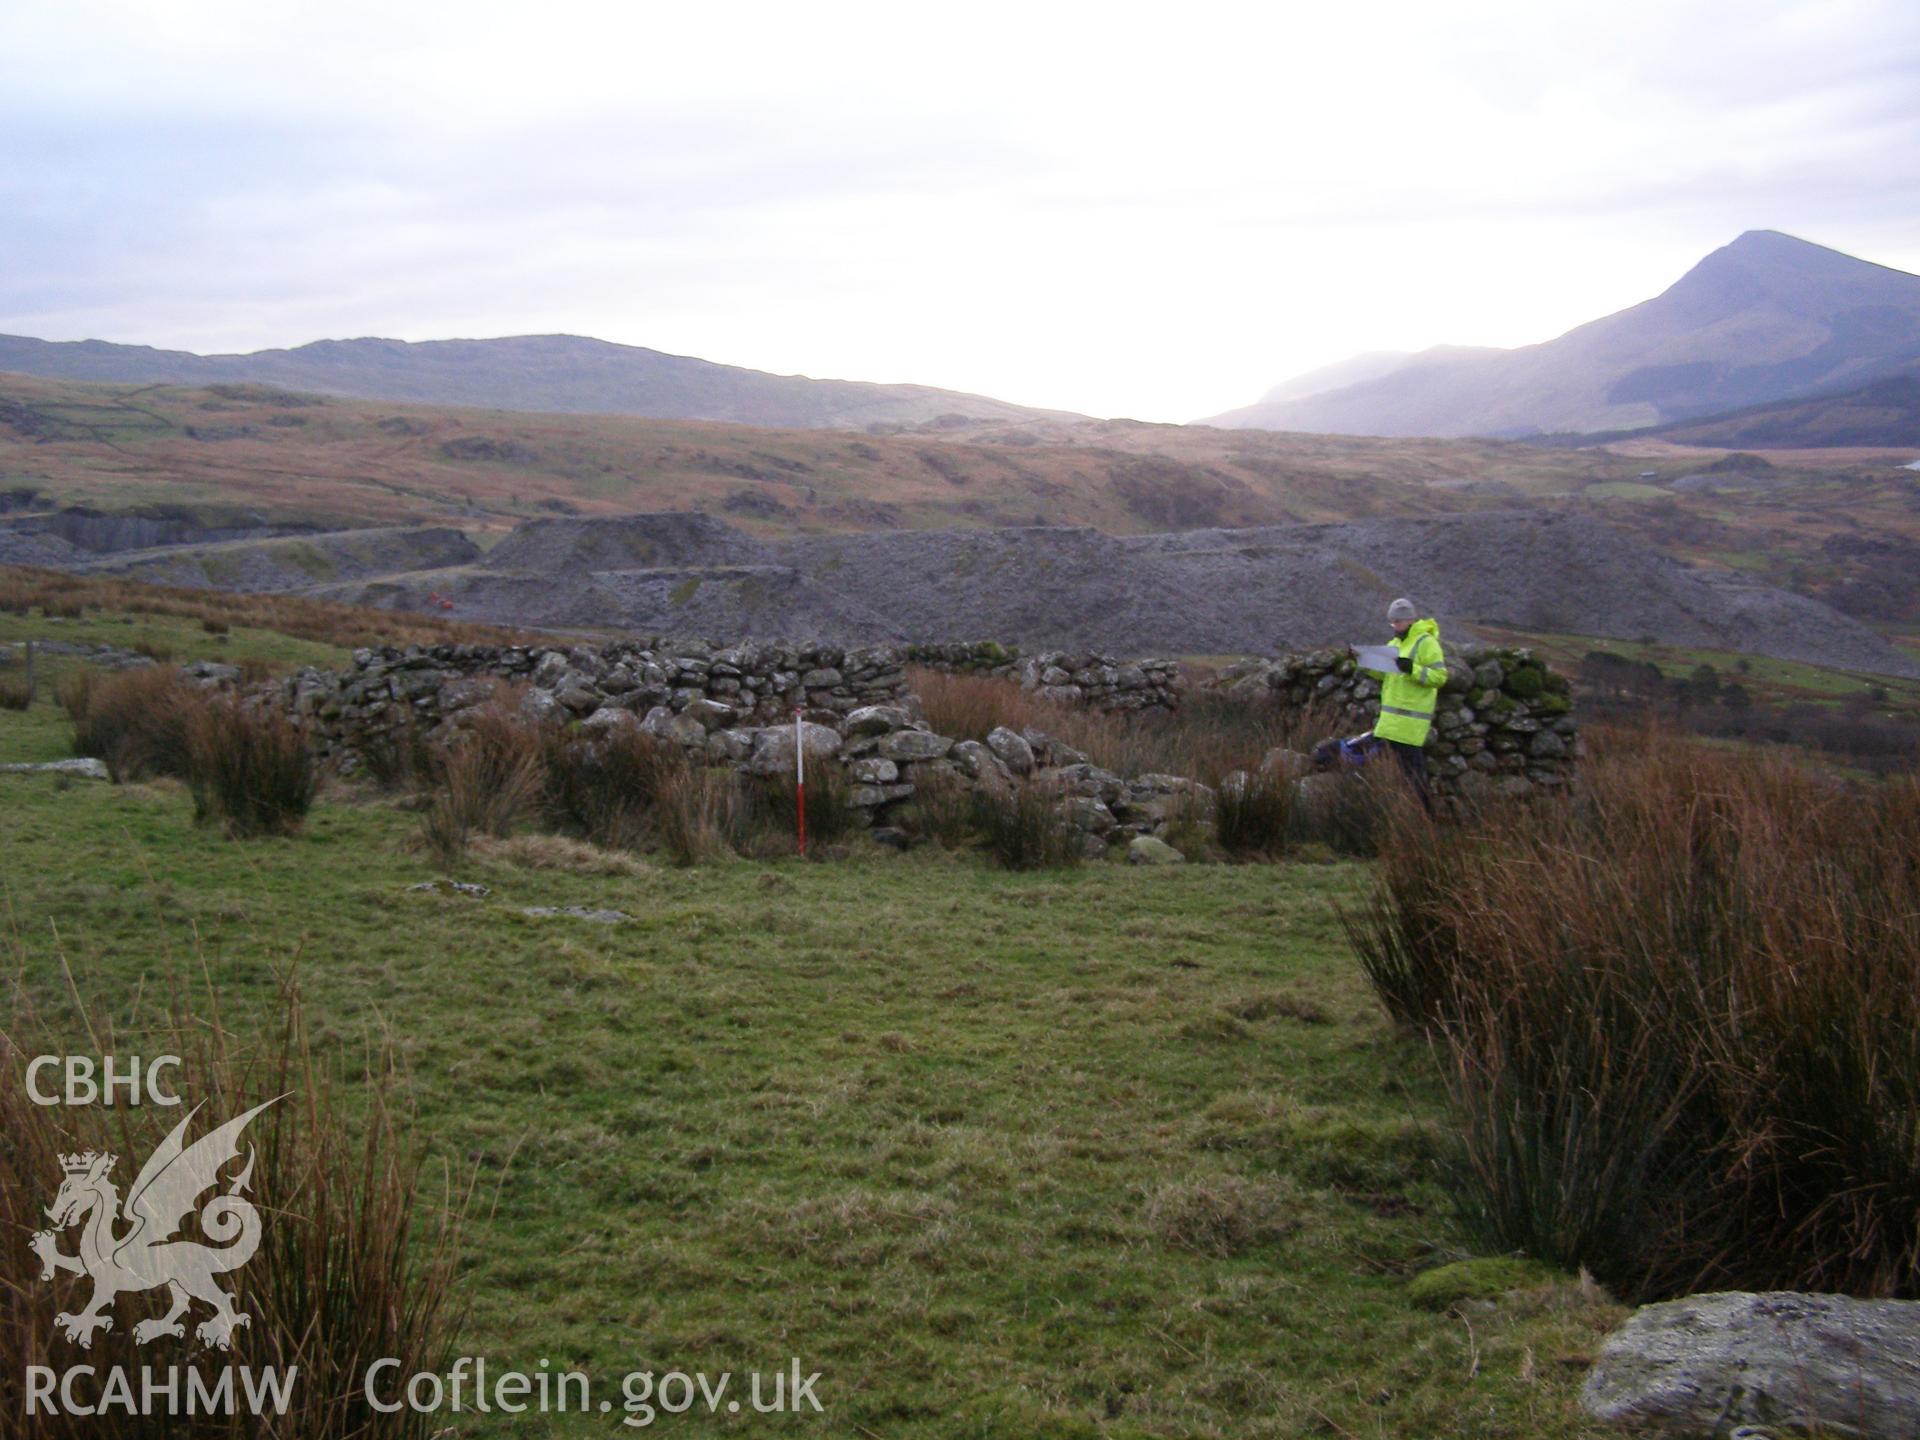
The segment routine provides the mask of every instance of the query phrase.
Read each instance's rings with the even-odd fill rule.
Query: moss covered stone
[[[1539,1261],[1509,1257],[1482,1257],[1444,1265],[1415,1276],[1407,1288],[1410,1301],[1421,1308],[1443,1311],[1466,1300],[1493,1300],[1512,1291],[1535,1288],[1569,1279],[1563,1273]]]
[[[1539,697],[1545,689],[1545,672],[1537,666],[1528,665],[1515,668],[1507,674],[1503,687],[1507,693],[1520,699],[1529,700]]]

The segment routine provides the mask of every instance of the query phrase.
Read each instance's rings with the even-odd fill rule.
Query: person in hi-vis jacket
[[[1431,814],[1433,808],[1424,750],[1439,693],[1447,678],[1437,623],[1432,617],[1420,617],[1412,602],[1404,597],[1393,600],[1386,615],[1395,633],[1392,647],[1397,653],[1397,670],[1382,677],[1379,716],[1372,732],[1376,738],[1388,742],[1399,768],[1412,784],[1424,808]]]

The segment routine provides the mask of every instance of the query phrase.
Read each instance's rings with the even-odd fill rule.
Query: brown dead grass
[[[1193,778],[1211,786],[1236,769],[1255,770],[1275,747],[1309,751],[1314,740],[1335,732],[1335,721],[1270,703],[1203,691],[1190,691],[1176,713],[1106,713],[1045,702],[1010,678],[949,673],[921,666],[907,668],[908,687],[919,697],[927,723],[936,733],[958,739],[982,740],[997,726],[1020,732],[1034,728],[1086,755],[1091,762],[1126,777],[1158,773]]]
[[[1228,1257],[1262,1244],[1281,1240],[1299,1228],[1300,1203],[1289,1186],[1279,1180],[1223,1175],[1199,1181],[1175,1182],[1162,1187],[1149,1197],[1143,1211],[1147,1225],[1163,1242],[1211,1256]]]
[[[529,869],[608,878],[633,878],[649,874],[652,866],[629,852],[605,849],[585,841],[552,834],[524,834],[501,839],[485,835],[475,836],[471,842],[472,852],[482,860]]]

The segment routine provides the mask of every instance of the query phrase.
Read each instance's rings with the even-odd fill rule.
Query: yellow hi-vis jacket
[[[1416,746],[1423,746],[1428,736],[1438,695],[1447,678],[1436,620],[1429,618],[1417,619],[1404,634],[1391,642],[1399,654],[1413,661],[1410,673],[1395,671],[1383,677],[1379,717],[1372,733],[1379,738]]]

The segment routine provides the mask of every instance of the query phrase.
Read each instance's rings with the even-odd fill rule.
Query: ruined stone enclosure
[[[461,714],[496,699],[500,680],[520,683],[519,708],[530,717],[576,724],[588,735],[630,726],[678,744],[712,763],[764,775],[792,772],[797,731],[811,764],[838,767],[860,824],[883,827],[931,780],[976,787],[1039,779],[1054,787],[1090,836],[1089,848],[1164,831],[1176,811],[1202,817],[1212,808],[1213,793],[1193,776],[1113,774],[1044,731],[998,729],[981,741],[935,735],[908,685],[907,664],[998,676],[1051,703],[1145,716],[1178,710],[1187,691],[1175,661],[1053,651],[1029,655],[991,642],[934,646],[715,645],[699,640],[658,636],[596,646],[510,647],[451,645],[358,651],[345,672],[303,671],[280,683],[276,697],[305,722],[325,759],[350,772],[359,754],[406,726],[441,736],[459,727]],[[1452,654],[1429,748],[1436,785],[1445,792],[1562,787],[1572,775],[1578,743],[1566,681],[1525,650],[1469,648]],[[1232,666],[1210,683],[1228,695],[1262,699],[1317,716],[1339,735],[1367,729],[1379,685],[1335,651]],[[1268,763],[1296,766],[1302,757],[1274,755]]]

